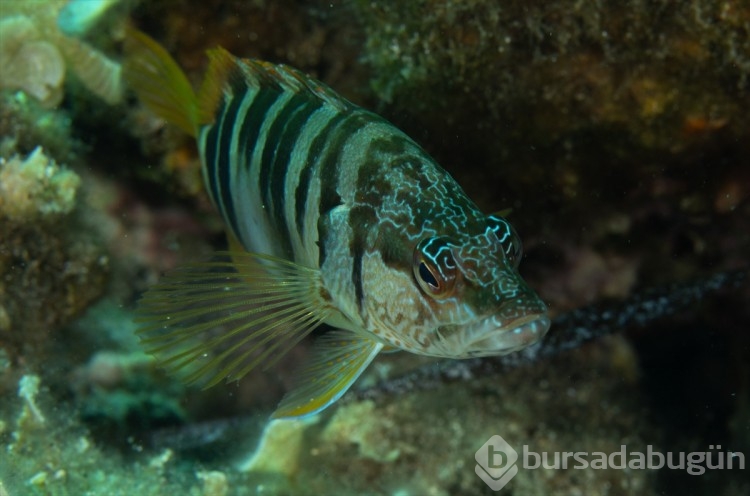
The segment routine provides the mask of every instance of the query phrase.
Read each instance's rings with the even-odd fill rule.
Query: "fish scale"
[[[187,382],[210,386],[225,379],[238,380],[256,367],[267,367],[321,325],[333,328],[316,341],[312,355],[297,375],[297,384],[284,398],[273,416],[301,417],[318,413],[340,398],[381,350],[399,350],[425,355],[454,358],[501,355],[519,350],[542,338],[549,326],[546,306],[517,273],[522,250],[518,236],[504,217],[482,213],[457,184],[420,146],[382,117],[350,103],[323,84],[291,68],[254,60],[239,59],[220,48],[208,52],[210,63],[201,89],[196,95],[178,66],[161,46],[141,32],[128,31],[124,75],[145,105],[196,137],[208,195],[227,224],[230,252],[218,253],[212,262],[197,262],[168,275],[144,294],[137,311],[143,345],[170,371]]]

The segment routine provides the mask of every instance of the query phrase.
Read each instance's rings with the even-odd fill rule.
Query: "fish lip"
[[[503,355],[517,351],[537,342],[547,333],[551,324],[549,316],[545,313],[527,315],[503,322],[498,322],[497,316],[489,317],[479,324],[475,338],[466,345],[466,354],[471,357],[492,356]]]

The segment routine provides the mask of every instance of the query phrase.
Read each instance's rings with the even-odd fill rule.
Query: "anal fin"
[[[350,387],[383,348],[384,344],[360,336],[352,332],[335,330],[320,337],[315,343],[313,356],[298,378],[298,385],[284,397],[272,418],[287,418],[304,417],[318,413],[340,398]]]

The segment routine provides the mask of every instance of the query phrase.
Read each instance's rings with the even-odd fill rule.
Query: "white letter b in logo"
[[[475,459],[478,463],[475,467],[475,472],[492,490],[497,491],[503,487],[517,474],[518,470],[516,463],[518,456],[517,452],[499,435],[495,435],[488,440],[475,454]]]

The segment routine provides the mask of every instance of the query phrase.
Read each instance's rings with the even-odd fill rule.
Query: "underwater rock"
[[[87,364],[74,372],[71,387],[75,393],[80,415],[92,428],[102,431],[136,431],[141,432],[162,425],[172,425],[184,421],[185,415],[184,409],[179,403],[180,394],[184,394],[184,387],[176,382],[165,383],[162,375],[155,370],[152,359],[141,352],[124,353],[100,351],[92,356]]]
[[[22,349],[35,355],[40,352],[48,333],[67,322],[79,313],[104,290],[108,261],[97,240],[97,231],[79,223],[73,214],[81,178],[73,172],[59,166],[39,148],[24,159],[16,156],[7,161],[0,159],[0,302],[3,324],[0,328],[0,338],[18,351]]]
[[[262,474],[266,476],[270,475],[278,478],[287,479],[295,476],[300,467],[299,459],[304,455],[304,437],[309,428],[319,422],[321,416],[312,416],[305,419],[278,419],[270,420],[266,425],[262,433],[256,450],[247,460],[240,462],[239,467],[241,471]]]
[[[200,490],[200,480],[192,473],[166,477],[163,469],[151,464],[155,459],[151,453],[146,453],[136,464],[98,445],[80,422],[75,408],[55,397],[35,373],[18,377],[17,394],[0,383],[0,394],[4,400],[0,404],[0,446],[3,452],[0,464],[0,495],[55,494],[88,494],[92,495],[135,494],[150,496],[178,494],[203,494],[213,496],[222,495],[220,481],[203,481],[204,492]],[[133,440],[132,445],[133,454],[143,450]]]
[[[473,470],[475,453],[492,435],[500,435],[519,452],[525,444],[532,451],[545,452],[584,451],[616,452],[624,442],[631,451],[645,450],[647,443],[658,445],[660,437],[641,416],[644,406],[638,393],[632,353],[624,339],[615,338],[590,348],[534,366],[503,372],[502,377],[487,375],[470,383],[446,385],[438,390],[417,392],[376,402],[365,400],[346,402],[305,425],[293,424],[295,443],[288,443],[287,436],[265,436],[253,456],[255,467],[264,467],[268,470],[249,470],[247,482],[262,487],[267,494],[391,494],[418,495],[481,494],[488,489]],[[508,487],[519,494],[566,494],[584,485],[588,494],[606,494],[609,487],[627,488],[633,492],[646,495],[657,494],[649,484],[653,474],[644,470],[629,471],[521,470]],[[565,370],[563,374],[553,374],[553,370]]]
[[[228,494],[230,487],[227,480],[226,474],[217,470],[212,470],[210,471],[200,471],[195,474],[197,478],[202,481],[202,496],[225,496]]]
[[[425,146],[483,208],[492,209],[516,208],[511,219],[526,243],[530,232],[559,230],[561,222],[598,231],[603,216],[647,207],[654,198],[683,208],[713,200],[719,192],[714,180],[738,182],[737,158],[750,155],[748,98],[750,86],[750,12],[741,1],[651,2],[595,3],[560,0],[549,2],[497,2],[492,0],[404,2],[371,2],[363,0],[347,4],[366,35],[362,59],[371,70],[371,88],[380,100],[381,112],[413,136],[426,136]],[[673,180],[670,191],[650,184]],[[557,212],[555,226],[547,226],[549,212]]]
[[[364,58],[373,68],[373,87],[382,100],[406,102],[425,116],[447,111],[452,123],[469,123],[485,136],[504,128],[516,135],[507,123],[533,130],[535,138],[547,140],[593,126],[619,126],[643,146],[682,149],[689,137],[683,135],[686,129],[702,129],[692,136],[719,131],[729,120],[742,122],[745,129],[749,123],[732,97],[745,94],[750,73],[750,39],[747,34],[750,14],[739,1],[718,3],[708,0],[676,5],[668,1],[589,4],[566,0],[539,3],[515,2],[434,0],[427,2],[352,2],[355,17],[362,23],[367,35]],[[470,113],[480,105],[490,122],[477,123]]]

